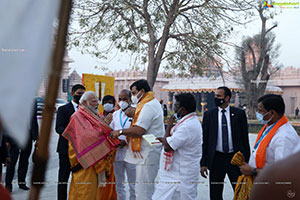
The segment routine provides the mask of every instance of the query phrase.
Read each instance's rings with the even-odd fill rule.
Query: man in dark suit
[[[69,123],[71,115],[76,111],[77,111],[79,104],[79,100],[84,92],[85,92],[85,88],[83,85],[77,84],[72,87],[71,96],[72,94],[72,101],[58,108],[56,119],[56,131],[59,135],[59,138],[57,147],[57,151],[59,155],[59,166],[58,181],[57,196],[59,200],[66,200],[67,198],[67,193],[68,181],[70,174],[71,170],[70,169],[70,163],[68,155],[68,140],[65,139],[62,135],[62,134]]]
[[[203,155],[200,163],[201,165],[201,174],[205,179],[207,175],[207,168],[209,171],[210,195],[210,199],[215,200],[222,200],[223,184],[226,174],[228,175],[233,189],[235,188],[235,183],[241,174],[240,169],[236,166],[230,164],[231,159],[236,152],[241,151],[245,157],[246,162],[248,162],[250,154],[250,150],[248,134],[248,125],[245,112],[241,109],[229,106],[231,95],[231,91],[226,87],[219,87],[215,93],[215,101],[217,108],[212,109],[204,113],[202,125],[203,127]]]
[[[0,181],[2,184],[2,165],[3,163],[5,167],[6,166],[10,163],[10,157],[8,151],[8,149],[6,144],[7,140],[5,135],[4,137],[4,131],[0,131],[0,138],[2,138],[0,149]]]
[[[16,143],[11,138],[7,137],[8,148],[11,161],[7,166],[6,172],[5,183],[5,187],[11,192],[13,187],[12,185],[12,181],[14,176],[15,170],[15,166],[19,157],[18,174],[18,182],[19,188],[25,190],[29,190],[29,187],[26,186],[26,176],[28,169],[28,162],[32,149],[32,141],[36,141],[38,137],[38,133],[37,110],[37,103],[35,100],[34,106],[34,110],[32,116],[30,128],[29,132],[29,136],[27,144],[24,149],[20,149]]]

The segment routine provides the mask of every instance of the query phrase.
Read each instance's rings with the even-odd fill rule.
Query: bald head
[[[120,92],[118,100],[120,108],[123,110],[125,110],[130,105],[131,97],[131,92],[128,90],[124,89]]]
[[[125,89],[121,90],[121,91],[119,95],[122,94],[127,95],[129,98],[130,100],[131,96],[131,91],[126,89]]]

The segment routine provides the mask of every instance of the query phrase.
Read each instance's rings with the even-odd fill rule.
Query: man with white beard
[[[88,91],[81,96],[79,109],[71,117],[70,123],[62,135],[69,141],[69,158],[71,166],[72,176],[69,192],[69,199],[78,199],[85,200],[97,199],[98,191],[98,184],[104,182],[105,182],[105,175],[112,173],[109,170],[113,162],[113,157],[112,152],[119,143],[118,139],[112,139],[109,135],[112,130],[104,120],[98,113],[98,108],[99,102],[95,93],[91,91]],[[98,174],[101,180],[98,182]]]

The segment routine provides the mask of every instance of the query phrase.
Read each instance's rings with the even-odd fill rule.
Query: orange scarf
[[[266,149],[270,142],[272,138],[278,129],[280,127],[286,123],[288,122],[288,120],[284,114],[280,119],[260,143],[257,150],[255,159],[257,168],[261,169],[262,168],[264,167],[265,163],[265,159]],[[263,128],[260,131],[256,140],[255,144],[258,142],[264,131],[267,125],[266,123]]]
[[[102,159],[114,149],[120,142],[116,139],[112,139],[109,135],[111,128],[97,115],[93,113],[87,108],[84,106],[80,106],[77,112],[72,115],[69,123],[62,136],[71,142],[72,147],[73,147],[78,161],[82,166],[85,169],[95,164]]]
[[[146,93],[145,94],[142,98],[138,104],[136,108],[135,114],[133,120],[131,124],[131,128],[132,127],[136,124],[140,113],[144,105],[154,99],[154,93],[151,91],[150,91]],[[141,137],[130,137],[131,143],[131,148],[134,153],[140,154],[141,148]]]

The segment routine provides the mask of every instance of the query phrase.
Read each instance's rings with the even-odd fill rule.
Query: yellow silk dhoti
[[[97,199],[98,191],[98,179],[95,167],[93,166],[92,166],[87,169],[81,169],[78,171],[74,173],[72,173],[72,178],[69,191],[69,200],[78,200],[76,199],[85,200],[95,200]],[[73,167],[79,163],[76,157],[75,152],[72,146],[69,141],[69,157],[71,165],[71,167]]]

